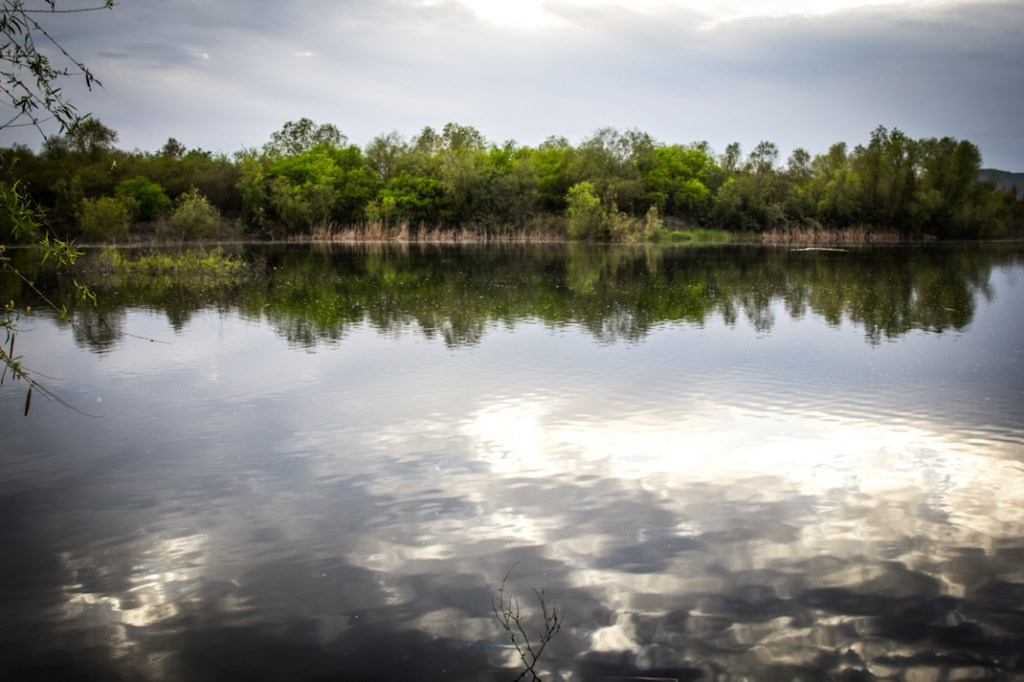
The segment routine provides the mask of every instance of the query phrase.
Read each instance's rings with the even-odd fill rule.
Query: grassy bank
[[[655,241],[659,242],[681,244],[689,243],[698,244],[717,244],[732,243],[740,241],[749,241],[749,236],[742,234],[722,230],[699,228],[691,229],[668,229],[657,232],[655,236]]]

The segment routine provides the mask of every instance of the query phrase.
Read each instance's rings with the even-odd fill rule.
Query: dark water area
[[[513,680],[523,668],[491,608],[504,576],[532,640],[541,624],[535,588],[564,621],[536,666],[544,680],[663,679],[725,681],[892,679],[907,682],[1024,679],[1024,246],[954,246],[816,251],[751,248],[667,249],[566,246],[444,247],[230,247],[226,253],[249,264],[243,275],[128,276],[94,266],[98,305],[73,305],[74,326],[41,312],[23,320],[17,350],[76,411],[37,396],[23,418],[24,386],[5,382],[0,397],[0,680]],[[54,302],[73,302],[73,288],[58,275],[31,273]],[[18,283],[1,278],[2,298],[28,299]]]

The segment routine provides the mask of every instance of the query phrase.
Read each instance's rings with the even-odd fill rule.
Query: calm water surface
[[[751,249],[629,250],[578,247],[422,248],[363,246],[327,249],[235,247],[250,267],[243,278],[99,278],[100,307],[75,310],[76,327],[36,314],[16,341],[25,358],[78,413],[37,396],[26,419],[19,385],[0,388],[0,673],[2,679],[247,680],[379,679],[512,680],[522,670],[490,608],[505,573],[532,633],[539,624],[533,587],[559,608],[565,623],[538,666],[547,681],[638,677],[686,680],[1014,680],[1024,676],[1024,248],[952,247],[834,252]],[[69,295],[52,276],[41,284],[58,299]]]

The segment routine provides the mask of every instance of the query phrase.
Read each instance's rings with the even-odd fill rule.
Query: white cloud
[[[703,17],[701,28],[712,28],[722,24],[743,19],[800,16],[821,16],[841,11],[876,7],[893,6],[921,7],[942,5],[941,0],[718,0],[712,3],[705,0],[457,0],[481,20],[488,23],[519,28],[541,28],[563,25],[563,12],[581,10],[592,12],[627,12],[651,18],[678,13],[680,10]],[[440,1],[421,4],[430,7],[444,6]]]
[[[1024,137],[1018,127],[1024,115],[1024,76],[1015,66],[1024,58],[1019,36],[1024,29],[1024,7],[1018,3],[869,0],[698,2],[694,0],[383,0],[377,3],[338,2],[267,7],[268,14],[237,2],[203,3],[202,12],[175,10],[162,3],[131,3],[82,19],[76,30],[63,33],[71,52],[91,66],[107,88],[88,94],[77,83],[67,85],[77,104],[120,132],[123,146],[151,150],[173,135],[188,145],[229,152],[260,144],[285,121],[303,116],[336,124],[358,145],[394,128],[408,135],[452,120],[475,126],[491,140],[512,139],[531,146],[554,134],[577,142],[599,127],[639,128],[668,143],[707,139],[717,150],[736,140],[748,149],[762,139],[773,140],[787,153],[797,145],[819,153],[835,142],[861,143],[878,124],[902,128],[915,137],[948,135],[978,143],[988,164],[1012,170],[1024,169]]]
[[[549,26],[555,26],[561,23],[559,18],[548,10],[543,0],[460,0],[463,4],[473,11],[476,16],[485,21],[501,25],[506,25],[525,28],[533,28]]]

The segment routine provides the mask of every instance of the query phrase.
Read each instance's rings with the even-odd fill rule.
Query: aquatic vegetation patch
[[[183,251],[157,251],[145,253],[136,253],[118,249],[108,248],[98,252],[83,265],[87,271],[106,277],[114,277],[128,279],[169,277],[184,283],[209,283],[213,282],[228,283],[237,280],[248,272],[248,265],[241,259],[224,253],[221,248],[209,249],[190,249]]]

